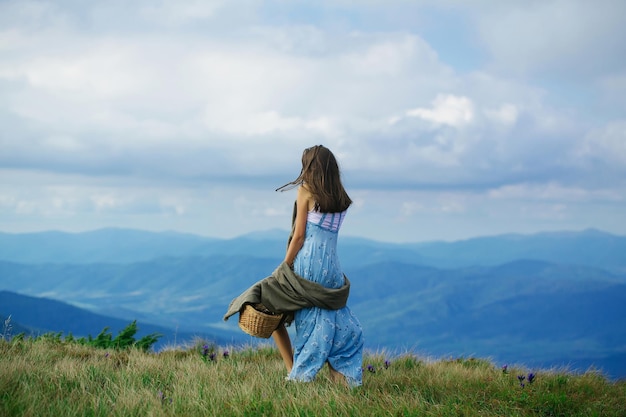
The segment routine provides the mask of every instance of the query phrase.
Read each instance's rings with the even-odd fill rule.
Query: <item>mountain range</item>
[[[16,315],[6,315],[0,314],[0,319],[3,326],[0,330],[0,336],[8,338],[22,333],[28,335],[36,336],[48,333],[61,333],[66,336],[71,335],[79,337],[96,337],[103,329],[115,335],[130,324],[129,320],[120,319],[97,314],[60,301],[46,298],[26,296],[8,291],[0,290],[0,310],[5,311],[15,311]],[[137,322],[137,339],[146,335],[155,333],[159,335],[159,340],[155,347],[163,347],[174,346],[181,342],[192,342],[198,339],[210,339],[219,344],[226,344],[231,342],[228,336],[220,335],[221,331],[210,335],[199,333],[181,332],[177,329],[141,322]],[[21,322],[15,322],[16,318]]]
[[[594,365],[613,378],[626,378],[626,238],[594,230],[484,237],[455,242],[389,243],[350,237],[340,238],[339,251],[343,267],[352,282],[349,304],[363,325],[367,348],[392,352],[412,351],[425,356],[482,356],[495,361],[541,367],[565,366],[582,370]],[[256,281],[270,274],[283,257],[288,232],[275,230],[225,240],[178,233],[158,233],[120,229],[105,229],[84,233],[49,232],[26,234],[0,233],[0,291],[0,317],[10,315],[14,323],[34,332],[57,331],[96,335],[106,326],[120,329],[136,318],[142,331],[166,334],[161,346],[200,336],[222,343],[256,343],[237,328],[236,319],[221,321],[230,300]],[[80,325],[69,325],[79,316]]]

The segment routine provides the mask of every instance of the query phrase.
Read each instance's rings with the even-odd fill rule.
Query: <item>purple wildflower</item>
[[[367,370],[372,373],[375,373],[376,371],[374,366],[370,364],[367,366]]]
[[[384,368],[387,369],[388,369],[391,363],[389,360],[385,360],[384,364]]]
[[[105,354],[105,358],[108,358],[109,356],[109,352],[106,352]]]
[[[214,361],[216,360],[216,352],[215,354],[214,352],[209,355],[209,360]]]
[[[203,347],[203,351],[202,354],[205,358],[207,356],[209,349],[209,347],[206,343]]]
[[[506,374],[508,371],[508,365],[506,364],[502,366],[502,372]]]
[[[529,383],[532,384],[536,376],[533,372],[529,373],[527,378]]]
[[[527,378],[523,375],[518,375],[517,377],[520,383],[520,387],[523,388],[525,387],[525,385],[523,381]]]
[[[166,401],[170,404],[172,404],[172,398],[170,398],[166,397],[162,391],[159,391],[157,395],[158,399],[160,400],[163,405],[164,403],[165,405]]]
[[[226,350],[223,352],[223,357],[226,358],[230,357],[229,356],[229,352],[230,351]]]

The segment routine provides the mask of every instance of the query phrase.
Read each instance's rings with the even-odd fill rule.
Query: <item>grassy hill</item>
[[[509,365],[506,370],[483,359],[459,358],[432,362],[410,355],[390,358],[381,353],[366,355],[364,362],[364,386],[354,389],[334,384],[328,378],[328,370],[322,370],[316,381],[306,384],[284,381],[285,371],[278,352],[267,346],[237,348],[208,345],[205,352],[201,339],[187,348],[171,349],[156,353],[148,353],[137,350],[105,350],[47,337],[8,341],[0,338],[0,415],[13,416],[340,416],[346,415],[373,416],[626,416],[626,382],[610,382],[597,372],[577,374],[556,370],[544,371]]]

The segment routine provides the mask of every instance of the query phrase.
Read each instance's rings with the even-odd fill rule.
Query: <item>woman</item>
[[[338,164],[332,152],[321,144],[307,149],[303,152],[301,173],[295,180],[278,189],[283,190],[298,187],[293,235],[287,249],[284,261],[291,266],[296,274],[328,288],[340,288],[345,280],[337,254],[337,235],[347,211],[352,202],[341,182]],[[273,336],[289,371],[288,380],[310,382],[327,362],[332,379],[353,386],[362,385],[362,362],[363,342],[361,324],[347,306],[338,310],[328,310],[317,307],[306,308],[296,311],[294,318],[296,333],[292,358],[290,340],[286,329],[282,326],[274,332]]]

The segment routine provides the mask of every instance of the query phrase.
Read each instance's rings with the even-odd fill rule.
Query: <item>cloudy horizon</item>
[[[298,176],[302,149],[319,143],[328,146],[340,161],[344,183],[354,201],[342,234],[395,242],[463,239],[476,236],[594,228],[626,236],[626,43],[626,27],[622,24],[626,3],[612,0],[470,2],[419,0],[319,1],[209,0],[112,1],[102,2],[3,0],[0,9],[0,231],[15,233],[49,230],[82,231],[111,227],[177,231],[215,237],[232,237],[256,231],[288,227],[295,192],[278,193],[273,190]]]

